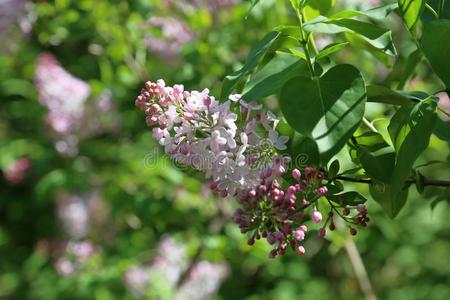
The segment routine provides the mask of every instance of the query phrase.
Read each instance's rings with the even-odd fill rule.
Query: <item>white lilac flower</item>
[[[155,83],[147,82],[136,100],[136,105],[147,114],[147,124],[153,128],[153,135],[160,145],[164,146],[166,152],[179,162],[188,164],[206,173],[206,177],[218,182],[218,192],[224,196],[243,192],[256,186],[260,179],[261,169],[246,163],[254,161],[253,157],[260,157],[266,155],[260,151],[269,153],[284,149],[288,137],[281,137],[273,133],[277,120],[272,114],[260,110],[261,106],[244,103],[239,94],[233,95],[229,99],[221,104],[209,95],[209,90],[205,89],[201,92],[196,91],[188,92],[179,84],[172,87],[166,86],[163,80],[159,80]],[[247,117],[251,126],[244,124],[238,124],[238,115],[233,112],[232,105],[242,107],[248,111]],[[261,147],[261,140],[270,138],[273,146]],[[264,128],[266,132],[262,132],[258,128]]]
[[[284,150],[287,148],[286,144],[289,139],[287,136],[280,136],[278,132],[274,130],[270,130],[269,133],[269,139],[272,144],[276,149],[280,150]]]

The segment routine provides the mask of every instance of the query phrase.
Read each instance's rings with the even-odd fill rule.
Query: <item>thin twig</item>
[[[446,180],[432,179],[424,177],[423,181],[423,185],[426,186],[433,186],[450,187],[450,181]],[[355,178],[344,176],[337,176],[336,179],[352,182],[359,183],[370,184],[373,182],[372,179],[365,179]],[[410,178],[405,181],[405,184],[409,184],[414,183],[416,182],[414,178]]]
[[[354,243],[353,239],[348,239],[345,244],[345,249],[355,273],[355,274],[366,300],[376,300],[377,298],[374,292],[366,270],[363,262],[355,243]]]

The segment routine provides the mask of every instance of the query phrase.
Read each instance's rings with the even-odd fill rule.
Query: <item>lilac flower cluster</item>
[[[182,46],[194,40],[194,35],[186,24],[173,17],[151,17],[147,23],[154,28],[160,28],[161,32],[161,36],[159,37],[150,34],[146,38],[146,40],[149,51],[159,54],[163,59],[173,59],[180,53]]]
[[[276,129],[278,122],[277,118],[269,112],[262,110],[262,106],[244,102],[238,94],[230,95],[227,101],[220,103],[206,89],[201,92],[195,91],[185,91],[183,85],[166,86],[163,80],[159,80],[155,83],[148,81],[135,101],[135,105],[146,114],[146,124],[152,128],[153,136],[164,148],[166,153],[179,163],[192,167],[205,173],[207,179],[212,181],[210,188],[223,197],[234,196],[242,207],[235,212],[234,221],[239,224],[242,233],[250,233],[249,246],[262,237],[266,239],[270,245],[275,245],[269,255],[271,257],[284,254],[289,245],[301,256],[305,251],[303,244],[308,228],[302,221],[310,220],[314,223],[322,223],[322,215],[317,208],[317,200],[329,192],[323,181],[325,175],[323,171],[308,166],[302,171],[293,169],[289,177],[286,169],[292,158],[281,155],[281,151],[287,148],[288,137],[279,135]],[[333,228],[332,211],[337,208],[333,206],[323,228],[319,230],[319,236],[325,236],[325,227],[330,221],[330,228]],[[360,208],[360,226],[368,220]]]
[[[83,269],[87,262],[89,258],[93,257],[99,253],[100,249],[89,240],[85,240],[83,241],[71,241],[63,243],[62,247],[59,248],[58,252],[57,257],[54,263],[55,270],[62,276],[69,276]]]
[[[36,16],[32,10],[33,6],[32,1],[22,0],[2,0],[0,3],[0,33],[4,33],[9,30],[12,25],[17,22],[19,25],[22,32],[26,34],[31,33],[32,25],[36,19]]]
[[[63,68],[52,54],[48,53],[43,53],[38,58],[36,63],[35,78],[39,102],[48,109],[47,122],[53,134],[57,151],[68,156],[73,156],[77,154],[79,140],[106,130],[116,127],[116,120],[103,120],[100,116],[105,115],[114,116],[113,112],[109,114],[104,114],[105,110],[110,113],[113,109],[113,105],[110,92],[106,91],[94,101],[93,105],[89,105],[88,100],[91,94],[91,89],[87,83],[73,76]]]
[[[187,92],[182,85],[176,85],[172,87],[166,87],[163,80],[158,80],[156,84],[148,81],[135,102],[136,106],[145,112],[147,124],[153,128],[153,137],[165,148],[165,152],[170,155],[179,163],[193,167],[205,173],[207,178],[213,181],[211,188],[224,197],[244,193],[250,188],[254,188],[260,181],[261,169],[271,173],[270,176],[281,176],[284,170],[282,159],[273,164],[272,159],[277,150],[286,149],[287,137],[279,136],[275,129],[278,121],[272,114],[261,111],[261,106],[249,104],[241,100],[239,95],[231,95],[228,101],[220,103],[210,96],[208,90]],[[271,167],[275,168],[276,172],[271,172]],[[236,111],[240,110],[239,119]]]
[[[151,283],[162,284],[172,290],[173,295],[173,299],[209,299],[215,294],[228,273],[228,269],[226,265],[202,260],[197,262],[192,262],[192,266],[189,268],[189,260],[185,246],[177,242],[170,236],[165,236],[160,241],[157,249],[157,253],[149,265],[132,266],[125,272],[124,279],[124,283],[127,289],[136,297],[143,297],[151,287],[154,293],[158,288]]]

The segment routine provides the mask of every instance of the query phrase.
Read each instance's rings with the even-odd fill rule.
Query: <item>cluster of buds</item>
[[[326,186],[322,185],[322,181],[324,177],[324,173],[314,168],[308,167],[304,171],[304,177],[299,169],[294,169],[291,174],[294,184],[290,185],[283,189],[278,181],[273,179],[270,175],[275,170],[266,171],[261,178],[260,184],[254,189],[249,190],[246,195],[241,196],[238,200],[242,207],[235,212],[234,219],[236,223],[238,223],[242,233],[251,233],[247,244],[251,245],[258,239],[265,238],[270,245],[276,245],[269,254],[271,258],[285,253],[287,247],[290,246],[300,255],[305,254],[305,249],[302,243],[305,239],[308,228],[304,223],[308,218],[315,223],[322,223],[322,216],[315,206],[316,201],[328,191]],[[275,161],[280,160],[276,156]]]
[[[164,148],[166,153],[179,163],[192,167],[206,174],[206,178],[212,181],[210,188],[222,197],[234,196],[241,206],[235,213],[234,220],[239,225],[241,232],[251,234],[247,244],[252,245],[257,239],[265,238],[269,244],[275,245],[269,255],[271,257],[284,254],[289,245],[300,255],[306,253],[303,244],[308,228],[303,222],[310,221],[317,224],[322,223],[322,214],[317,208],[317,200],[328,193],[328,188],[323,182],[325,173],[317,168],[307,167],[302,171],[294,169],[288,177],[288,168],[291,158],[287,156],[281,156],[279,151],[287,148],[288,137],[279,135],[276,129],[278,121],[271,113],[262,110],[262,106],[244,102],[239,94],[231,95],[227,101],[220,103],[206,89],[201,92],[195,91],[185,91],[182,85],[167,87],[162,79],[155,82],[146,82],[134,104],[145,113],[147,125],[152,128],[153,136]],[[366,212],[359,208],[359,213],[352,222],[364,225],[368,220]],[[330,228],[335,229],[331,212],[324,225],[319,231],[319,235],[325,236],[325,226],[330,221]]]

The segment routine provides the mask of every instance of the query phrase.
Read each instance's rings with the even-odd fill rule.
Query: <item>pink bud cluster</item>
[[[306,168],[303,177],[299,169],[292,170],[292,177],[295,183],[286,188],[282,188],[278,181],[270,177],[262,177],[259,185],[254,189],[249,190],[247,194],[237,199],[243,208],[237,210],[234,216],[235,223],[238,223],[242,233],[250,233],[251,236],[247,243],[251,245],[257,240],[261,238],[265,238],[269,244],[275,246],[269,254],[271,258],[285,253],[287,247],[289,246],[300,255],[306,253],[303,244],[308,228],[304,223],[307,214],[309,213],[309,218],[315,223],[320,223],[322,220],[322,215],[316,208],[314,204],[316,200],[327,193],[327,187],[322,185],[322,180],[324,176],[323,172],[313,168]]]

